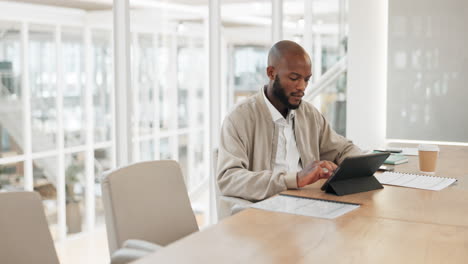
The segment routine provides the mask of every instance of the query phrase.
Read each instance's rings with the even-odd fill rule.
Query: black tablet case
[[[390,154],[391,153],[378,153],[374,154],[371,154],[359,156],[349,157],[345,159],[326,183],[321,187],[325,192],[335,194],[339,196],[373,190],[378,189],[382,189],[383,187],[373,175],[383,163]]]

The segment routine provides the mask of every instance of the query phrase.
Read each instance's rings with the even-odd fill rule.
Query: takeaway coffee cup
[[[436,145],[421,144],[423,145],[419,145],[418,149],[419,155],[419,167],[421,172],[424,173],[430,174],[434,174],[434,173],[436,169],[437,161],[439,153],[439,147]]]

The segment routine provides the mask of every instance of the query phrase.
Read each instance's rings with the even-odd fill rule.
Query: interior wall
[[[388,91],[387,138],[399,139],[468,142],[468,108],[466,104],[468,97],[468,52],[466,48],[468,44],[468,36],[465,29],[468,24],[468,2],[464,0],[416,0],[410,1],[394,0],[389,2],[388,66]]]

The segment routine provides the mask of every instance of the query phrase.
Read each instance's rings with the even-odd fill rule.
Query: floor
[[[105,227],[104,226],[97,228],[93,231],[74,236],[62,242],[56,243],[56,249],[61,264],[72,264],[87,263],[91,264],[96,263],[96,264],[109,263],[109,257],[107,239]]]

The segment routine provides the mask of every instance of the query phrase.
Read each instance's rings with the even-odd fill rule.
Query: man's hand
[[[320,179],[324,179],[330,177],[337,167],[337,165],[332,162],[328,161],[315,161],[306,165],[301,171],[297,173],[297,183],[299,188],[300,188],[313,183]]]

